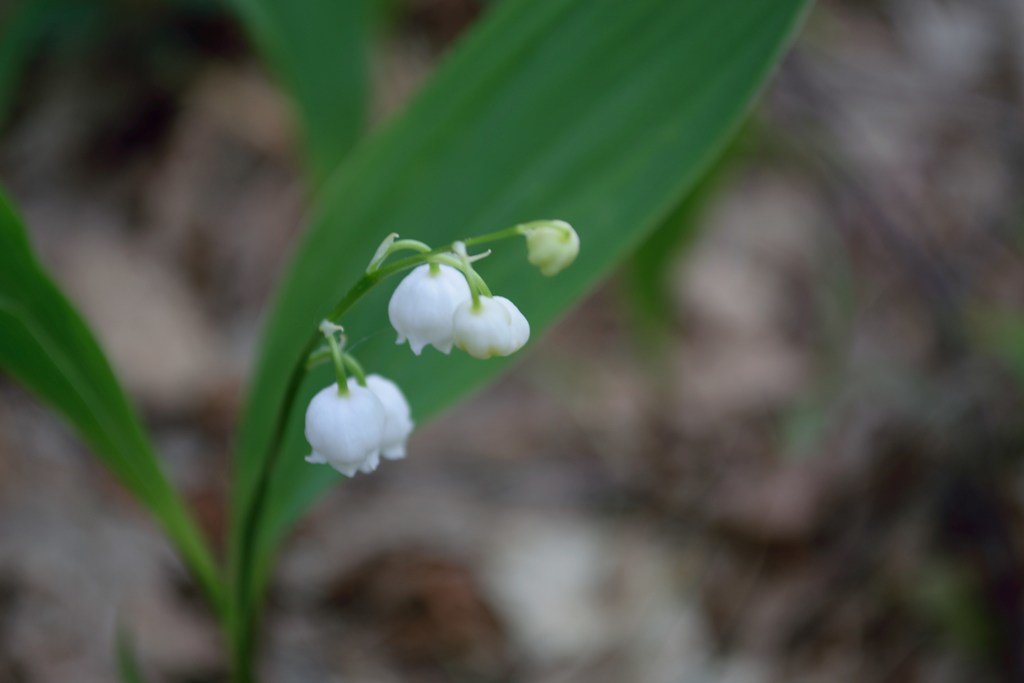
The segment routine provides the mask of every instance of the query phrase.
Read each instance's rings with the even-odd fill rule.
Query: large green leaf
[[[356,151],[327,186],[270,317],[238,444],[234,506],[235,555],[245,551],[244,527],[267,456],[267,446],[290,373],[310,331],[358,277],[378,242],[391,230],[436,244],[536,218],[563,218],[577,226],[583,245],[578,262],[555,279],[543,278],[526,264],[523,244],[507,243],[480,267],[492,289],[516,301],[531,321],[535,337],[628,253],[675,208],[729,139],[789,39],[805,4],[803,0],[509,0],[498,4],[459,46],[404,115]],[[352,340],[370,336],[356,351],[367,367],[393,378],[405,389],[417,419],[422,421],[502,370],[504,361],[476,361],[456,352],[449,358],[429,350],[419,359],[394,343],[385,318],[390,285],[372,293],[343,320]],[[304,405],[314,390],[332,381],[323,367],[306,378],[272,477],[267,508],[255,516],[254,577],[242,590],[257,599],[277,541],[290,524],[334,478],[328,468],[307,465],[301,426]]]
[[[17,0],[4,8],[0,8],[0,125],[5,124],[15,106],[16,92],[20,85],[27,67],[47,30],[51,22],[49,16],[56,4],[50,0]]]
[[[138,419],[89,329],[35,260],[23,226],[4,196],[0,193],[0,370],[10,374],[63,414],[106,465],[159,519],[215,607],[222,608],[223,596],[216,566],[195,524],[161,470]]]
[[[318,184],[334,171],[358,138],[365,123],[368,87],[367,64],[368,0],[232,0],[257,46],[293,99],[305,145],[307,161]]]
[[[713,166],[657,228],[652,231],[631,258],[627,272],[627,298],[633,314],[633,320],[641,337],[650,342],[660,343],[675,320],[671,298],[669,278],[672,266],[681,253],[694,244],[699,235],[700,223],[708,206],[722,183],[735,154],[726,151]]]

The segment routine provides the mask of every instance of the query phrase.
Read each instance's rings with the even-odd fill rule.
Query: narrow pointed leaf
[[[14,107],[17,93],[29,64],[50,23],[49,14],[53,11],[55,3],[50,0],[16,0],[5,7],[0,7],[0,126],[4,125],[8,120]]]
[[[304,142],[306,160],[315,183],[319,184],[335,169],[357,140],[365,124],[368,95],[367,58],[368,0],[232,0],[263,56],[292,99]]]
[[[146,683],[136,652],[134,641],[125,627],[120,625],[117,633],[116,650],[117,668],[121,683]]]
[[[32,252],[23,225],[4,196],[0,193],[0,371],[11,375],[62,414],[104,463],[160,521],[217,610],[221,608],[223,598],[214,562],[192,518],[164,475],[138,419],[89,328],[43,270]]]

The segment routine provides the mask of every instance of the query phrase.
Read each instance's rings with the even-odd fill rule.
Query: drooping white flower
[[[569,266],[576,258],[579,252],[580,244],[578,235],[569,223],[559,220],[539,222],[523,229],[526,240],[529,262],[540,269],[542,275],[553,276]]]
[[[383,406],[385,413],[385,422],[381,445],[381,454],[388,459],[400,459],[406,456],[406,442],[414,427],[408,402],[400,389],[393,381],[376,374],[366,375],[367,388],[374,393]]]
[[[506,298],[481,296],[477,305],[472,300],[465,302],[456,310],[453,323],[453,331],[455,344],[475,358],[485,359],[495,356],[506,356],[520,349],[528,340],[530,331],[529,323],[516,306]]]
[[[454,312],[461,304],[470,299],[470,291],[464,276],[456,269],[448,265],[424,264],[411,271],[399,284],[391,298],[388,308],[389,319],[398,334],[397,343],[401,344],[407,341],[415,354],[420,355],[423,347],[429,344],[446,354],[450,353],[453,344],[452,323]]]
[[[379,459],[386,421],[386,411],[380,400],[369,388],[360,386],[354,379],[348,379],[349,394],[339,395],[337,384],[333,384],[323,389],[314,396],[307,409],[305,423],[305,435],[312,448],[312,453],[305,459],[311,463],[326,463],[341,473],[351,477],[358,471],[373,471]]]

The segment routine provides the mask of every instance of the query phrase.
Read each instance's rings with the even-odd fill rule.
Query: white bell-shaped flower
[[[404,458],[406,454],[406,442],[414,427],[408,402],[400,389],[393,381],[376,374],[366,375],[367,388],[374,393],[383,406],[385,413],[385,422],[381,445],[381,453],[385,458],[394,460]]]
[[[390,322],[398,334],[397,343],[401,344],[407,341],[415,354],[419,355],[424,347],[429,344],[446,354],[450,353],[453,344],[452,323],[454,312],[460,305],[470,299],[470,291],[464,275],[451,266],[424,264],[411,271],[399,284],[391,298],[388,308]]]
[[[380,400],[369,388],[360,386],[354,379],[348,379],[348,394],[340,395],[336,383],[323,389],[313,397],[306,412],[305,435],[312,448],[312,453],[305,459],[311,463],[326,463],[341,473],[351,477],[358,471],[369,472],[376,468],[380,456],[387,416],[386,410]]]
[[[529,262],[540,270],[544,276],[553,276],[569,266],[576,258],[579,252],[580,242],[578,235],[569,223],[559,220],[538,222],[523,231],[526,239]]]
[[[477,359],[485,359],[495,356],[506,356],[520,349],[527,342],[530,332],[529,323],[516,306],[506,298],[481,296],[477,305],[471,300],[464,303],[456,310],[454,318],[454,341],[458,347]]]

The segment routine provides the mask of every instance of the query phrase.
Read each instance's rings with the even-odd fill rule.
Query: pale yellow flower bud
[[[553,276],[565,269],[575,260],[579,252],[580,244],[579,236],[569,223],[559,220],[533,222],[522,229],[526,239],[529,262],[540,270],[546,276]]]

